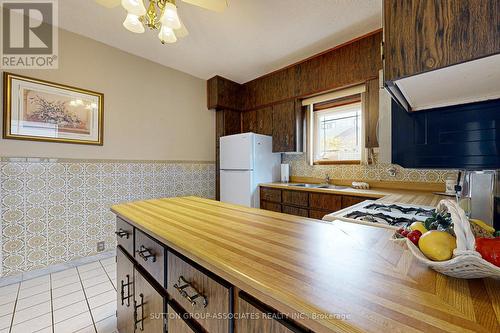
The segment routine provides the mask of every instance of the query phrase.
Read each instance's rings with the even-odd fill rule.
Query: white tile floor
[[[116,269],[115,256],[106,259],[10,285],[0,288],[0,333],[28,333],[32,332],[43,333],[70,333],[74,332],[83,333],[91,332],[98,333],[111,333],[116,332]]]

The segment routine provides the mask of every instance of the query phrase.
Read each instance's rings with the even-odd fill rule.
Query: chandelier
[[[182,24],[178,15],[175,0],[149,0],[149,5],[147,9],[146,8],[143,0],[122,0],[121,4],[127,11],[127,15],[123,25],[129,31],[140,34],[145,32],[145,26],[152,30],[159,30],[158,37],[162,44],[169,43],[175,43],[177,40],[176,31],[180,31]]]

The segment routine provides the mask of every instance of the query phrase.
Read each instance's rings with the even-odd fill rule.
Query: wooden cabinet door
[[[256,111],[257,133],[270,136],[273,135],[273,111],[272,107],[265,107],[267,108],[259,109]]]
[[[295,101],[290,101],[278,104],[273,106],[272,115],[272,119],[273,129],[272,133],[273,139],[273,152],[293,152],[297,151],[298,129],[299,124],[298,123],[296,105]]]
[[[241,314],[237,317],[236,324],[236,332],[241,333],[306,333],[306,330],[298,327],[295,323],[287,320],[283,320],[279,321],[272,318],[274,314],[276,318],[282,318],[285,316],[276,313],[271,309],[255,300],[245,299],[241,298],[244,294],[240,293],[237,304],[238,313]]]
[[[385,59],[384,72],[384,80],[389,81],[487,56],[500,52],[500,8],[498,0],[483,1],[471,0],[408,0],[402,1],[384,0],[384,55]]]
[[[167,309],[168,309],[169,318],[168,323],[168,332],[177,333],[196,333],[196,331],[191,328],[180,316],[177,312],[175,312],[171,306],[172,305],[168,305]]]
[[[137,269],[135,271],[135,284],[134,301],[136,328],[135,332],[162,333],[165,331],[164,317],[165,309],[164,297],[152,286],[144,275]]]
[[[309,197],[310,203],[310,208],[315,209],[322,210],[330,212],[334,212],[340,210],[342,206],[342,196],[338,195],[331,194],[315,193],[310,193]]]
[[[260,206],[261,209],[277,212],[281,212],[281,204],[272,202],[265,201],[261,201]]]
[[[133,333],[134,331],[134,266],[119,246],[117,248],[117,293],[117,328],[120,333]]]
[[[242,133],[252,132],[257,133],[259,133],[257,123],[258,125],[257,117],[257,113],[256,109],[251,111],[246,111],[242,112],[241,117],[242,115]]]
[[[329,212],[327,211],[315,210],[311,209],[310,211],[309,209],[309,217],[312,218],[322,220],[325,215],[329,214]]]
[[[282,193],[282,203],[297,206],[303,207],[307,208],[309,205],[309,193],[305,191],[301,191],[283,190]]]
[[[366,98],[364,101],[363,110],[365,118],[365,148],[372,148],[379,147],[378,138],[379,107],[379,82],[378,78],[367,81],[366,86]]]
[[[282,212],[288,214],[294,215],[297,216],[308,217],[309,215],[308,210],[306,209],[296,207],[292,206],[283,205],[282,208]]]
[[[261,187],[260,190],[260,199],[272,202],[281,203],[282,198],[282,194],[281,189],[271,188]]]
[[[229,110],[226,110],[222,111],[216,111],[219,112],[224,112],[224,135],[231,135],[241,133],[241,112],[239,111]]]
[[[356,204],[364,201],[368,198],[349,196],[343,196],[342,199],[342,208],[346,208],[352,206]]]

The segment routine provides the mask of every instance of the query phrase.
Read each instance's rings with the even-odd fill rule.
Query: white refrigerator
[[[272,153],[272,137],[253,133],[244,133],[235,135],[225,136],[220,138],[220,201],[225,202],[258,208],[260,203],[258,183],[262,183],[278,181],[279,177],[281,158],[280,153]]]

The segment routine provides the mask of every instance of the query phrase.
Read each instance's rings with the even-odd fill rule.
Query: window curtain
[[[314,111],[318,111],[334,107],[361,101],[362,107],[362,114],[361,118],[362,124],[362,135],[361,139],[363,143],[366,142],[366,130],[365,121],[366,103],[367,99],[366,94],[366,88],[365,84],[355,86],[335,91],[325,94],[307,98],[302,101],[302,105],[307,107],[306,110],[306,160],[309,165],[314,165],[314,150],[313,146],[314,140]],[[369,164],[372,155],[370,151],[364,147],[364,143],[361,152],[361,164]]]

